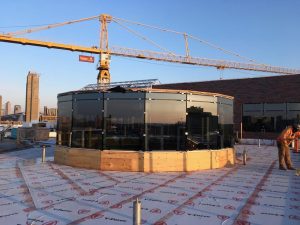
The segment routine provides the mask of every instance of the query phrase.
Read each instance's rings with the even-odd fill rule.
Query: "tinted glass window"
[[[217,116],[218,112],[217,111],[216,101],[217,103],[217,97],[210,96],[192,95],[187,95],[187,101],[191,103],[191,105],[193,105],[195,101],[197,106],[201,105],[201,109],[202,107],[204,112],[208,112],[215,116]]]
[[[213,103],[217,101],[217,97],[212,96],[200,95],[191,94],[187,94],[187,100],[190,101],[196,101],[205,102],[209,102]]]
[[[105,130],[104,149],[119,149],[140,150],[144,149],[144,110],[144,100],[129,100],[123,99],[119,100],[115,99],[104,100],[105,116]]]
[[[187,102],[187,130],[188,134],[187,139],[187,149],[203,149],[218,148],[217,142],[218,140],[218,123],[217,108],[217,104],[213,102],[210,103],[206,102]]]
[[[300,103],[287,103],[287,125],[292,125],[294,123],[300,123]]]
[[[218,113],[219,119],[218,117],[219,129],[219,135],[220,141],[219,139],[220,147],[222,148],[227,147],[231,147],[233,143],[233,102],[232,100],[224,99],[220,99],[219,97],[218,109]]]
[[[145,97],[145,93],[141,92],[135,92],[131,93],[129,92],[127,93],[105,93],[104,96],[105,99],[109,98],[110,99],[135,99],[139,100],[140,99],[144,99]]]
[[[77,100],[75,99],[73,103],[73,129],[101,129],[102,127],[102,118],[103,100],[98,99],[100,100],[94,99],[95,100],[85,99]]]
[[[262,116],[263,114],[263,104],[243,104],[243,115],[246,116]]]
[[[64,94],[58,96],[58,134],[60,143],[69,146],[82,148],[103,149],[138,150],[176,150],[199,149],[216,149],[231,146],[232,128],[233,100],[211,96],[194,95],[177,93],[148,93],[138,92],[130,93],[105,93],[88,93],[74,93],[74,95]],[[291,105],[291,110],[295,106]]]
[[[150,150],[181,150],[185,149],[185,133],[186,111],[186,101],[168,100],[146,100],[146,124],[147,128],[146,135],[146,148]]]
[[[96,100],[103,99],[103,93],[98,93],[99,92],[95,93],[75,93],[73,96],[73,100],[84,100],[82,99]]]
[[[72,128],[72,101],[61,101],[63,98],[63,100],[72,99],[72,96],[64,96],[60,98],[58,98],[58,111],[57,128],[58,132],[57,139],[58,144],[65,145],[69,145],[69,140]]]
[[[174,93],[146,93],[146,97],[147,99],[158,100],[186,100],[186,94]]]
[[[284,103],[264,103],[259,104],[243,104],[243,128],[245,131],[262,132],[280,132],[286,127],[287,123],[287,113],[286,109],[287,105]]]
[[[73,122],[72,143],[72,147],[93,148],[98,149],[102,149],[102,144],[103,110],[103,100],[99,97],[103,96],[99,94],[82,94],[74,96],[73,107]]]
[[[285,103],[281,104],[271,104],[265,103],[264,106],[263,128],[262,129],[268,132],[279,132],[283,130],[286,126],[286,105]]]

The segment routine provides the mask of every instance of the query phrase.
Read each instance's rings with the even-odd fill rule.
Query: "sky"
[[[168,29],[187,33],[261,63],[285,67],[300,69],[300,0],[253,0],[249,1],[233,0],[66,0],[43,1],[39,0],[20,0],[8,1],[0,0],[0,34],[45,25],[88,17],[103,14],[108,14],[115,17]],[[29,71],[37,72],[40,76],[40,106],[57,107],[57,94],[82,88],[88,84],[96,83],[97,74],[96,63],[79,62],[78,57],[81,53],[30,46],[25,46],[0,42],[0,93],[3,99],[3,103],[10,101],[12,105],[20,104],[24,111],[25,99],[26,77]],[[251,77],[270,76],[270,73],[258,73],[249,71],[229,70],[220,71],[215,68],[169,63],[122,57],[112,56],[110,72],[113,82],[147,79],[159,79],[161,83],[170,83],[243,78]],[[94,20],[24,35],[22,37],[33,39],[85,46],[99,46],[100,24],[98,20]],[[127,31],[117,24],[112,22],[108,25],[109,39],[109,46],[116,46],[147,50],[160,51],[156,47]],[[138,32],[162,46],[177,54],[185,54],[184,36],[126,24],[131,29]],[[189,40],[189,45],[191,56],[196,57],[237,61],[242,59],[224,53],[197,41]]]

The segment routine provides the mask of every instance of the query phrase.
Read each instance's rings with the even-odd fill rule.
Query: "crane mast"
[[[103,84],[110,83],[111,80],[110,75],[109,69],[110,65],[110,57],[108,45],[108,36],[107,23],[111,22],[112,17],[111,16],[106,14],[102,14],[100,17],[101,26],[100,39],[100,49],[104,50],[106,52],[101,52],[99,56],[99,62],[97,68],[99,71],[97,79],[97,83]]]
[[[98,84],[106,84],[111,82],[111,77],[109,72],[111,55],[136,58],[160,61],[174,63],[179,63],[193,65],[214,67],[218,69],[231,69],[244,70],[285,74],[300,74],[300,70],[254,63],[247,63],[222,60],[193,57],[190,54],[188,44],[188,36],[197,39],[194,37],[185,33],[182,33],[185,41],[186,55],[179,55],[169,52],[159,52],[118,47],[113,47],[109,48],[108,41],[108,32],[107,25],[112,21],[116,22],[117,18],[111,16],[103,13],[102,15],[65,22],[31,29],[8,33],[0,36],[0,42],[5,42],[18,44],[35,46],[58,49],[95,54],[99,55],[99,61],[97,67],[98,72],[97,81]],[[100,43],[99,47],[89,47],[58,43],[54,42],[49,42],[24,38],[18,38],[14,36],[24,34],[56,27],[89,20],[96,19],[97,17],[101,21],[100,37]],[[172,31],[172,32],[179,33],[179,32]]]

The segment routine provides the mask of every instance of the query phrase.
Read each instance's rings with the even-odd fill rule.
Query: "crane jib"
[[[126,48],[115,47],[108,49],[101,49],[93,47],[88,47],[66,44],[36,40],[24,38],[18,38],[6,35],[0,35],[0,42],[5,42],[17,44],[27,45],[65,50],[88,53],[95,54],[105,54],[118,56],[138,58],[143,59],[185,64],[203,66],[208,66],[225,69],[232,69],[245,70],[266,72],[284,74],[300,74],[300,69],[291,69],[282,67],[272,66],[261,64],[257,64],[237,62],[222,60],[211,59],[192,57],[183,56],[162,52],[158,52]]]

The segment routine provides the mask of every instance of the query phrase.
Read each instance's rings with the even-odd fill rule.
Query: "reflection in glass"
[[[64,94],[58,96],[58,126],[59,142],[63,145],[81,148],[87,148],[103,150],[108,149],[133,150],[183,150],[206,149],[216,149],[232,146],[233,122],[233,101],[230,99],[212,96],[195,95],[178,93],[156,93],[134,92],[117,93],[113,92],[109,93],[97,92],[77,92]]]
[[[146,100],[146,125],[147,129],[146,140],[146,148],[149,150],[185,150],[185,131],[186,109],[186,101],[166,100]]]
[[[220,148],[232,147],[233,143],[233,102],[223,98],[218,98],[218,113],[219,117],[218,121],[219,125]]]
[[[300,103],[287,103],[287,123],[288,125],[292,125],[292,124],[296,123],[300,124]]]
[[[211,112],[217,112],[217,105],[214,103],[192,102],[189,102],[187,106],[187,130],[188,134],[187,141],[187,149],[217,149],[220,145],[219,141],[218,121],[218,117]]]
[[[263,103],[259,104],[243,104],[243,127],[245,131],[260,132],[281,132],[285,127],[294,123],[300,122],[300,103]],[[251,108],[256,105],[261,105],[261,111],[258,115],[256,108]]]
[[[104,149],[119,149],[140,150],[144,150],[143,142],[144,126],[144,100],[124,99],[114,99],[110,98],[109,100],[105,100],[105,128]]]
[[[58,98],[58,111],[57,128],[58,132],[57,139],[57,143],[59,144],[68,146],[72,128],[72,101],[63,101],[62,102],[60,98]],[[68,100],[72,99],[72,95],[68,96],[62,96],[62,99],[64,100]]]

